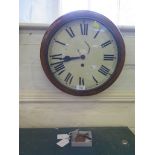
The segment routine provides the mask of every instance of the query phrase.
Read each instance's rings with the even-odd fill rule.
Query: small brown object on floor
[[[75,139],[76,142],[83,142],[88,138],[88,134],[77,134],[76,138]]]

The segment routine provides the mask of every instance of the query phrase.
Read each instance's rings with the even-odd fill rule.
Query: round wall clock
[[[50,25],[44,36],[42,40],[40,52],[41,63],[44,71],[49,80],[59,89],[67,93],[74,95],[80,96],[93,95],[98,93],[104,90],[110,86],[116,80],[120,73],[123,67],[125,58],[125,47],[123,39],[118,29],[109,19],[102,15],[91,11],[77,11],[66,14],[57,19],[54,23]]]

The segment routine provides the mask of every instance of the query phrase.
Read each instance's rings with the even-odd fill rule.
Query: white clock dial
[[[104,84],[111,76],[115,70],[118,60],[118,50],[116,42],[111,32],[102,24],[100,22],[89,19],[80,19],[71,21],[64,25],[55,33],[50,42],[48,50],[48,62],[51,71],[54,75],[55,79],[56,79],[64,86],[74,90],[90,90]]]

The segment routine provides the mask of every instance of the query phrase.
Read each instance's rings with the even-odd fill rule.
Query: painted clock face
[[[95,94],[102,91],[108,87],[114,82],[121,70],[123,66],[124,60],[124,44],[120,34],[112,24],[112,28],[107,27],[107,20],[102,20],[105,19],[101,15],[97,15],[98,18],[95,18],[96,14],[86,11],[80,12],[82,11],[69,14],[62,17],[55,22],[47,32],[44,37],[42,42],[41,53],[41,59],[43,68],[47,76],[52,83],[57,87],[67,93],[74,95],[90,95]],[[113,26],[115,31],[112,30]],[[72,17],[76,14],[77,16]],[[118,34],[120,35],[118,38]]]

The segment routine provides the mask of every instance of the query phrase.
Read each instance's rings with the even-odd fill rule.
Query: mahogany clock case
[[[40,58],[43,69],[46,75],[51,82],[59,89],[69,94],[77,96],[83,96],[94,95],[106,89],[113,84],[120,74],[122,70],[124,64],[125,58],[125,47],[123,39],[120,32],[116,26],[106,17],[98,13],[90,11],[84,10],[82,11],[77,11],[69,13],[58,18],[55,22],[50,25],[43,37],[40,50]],[[48,48],[51,40],[55,34],[61,27],[67,23],[75,20],[79,20],[80,19],[90,19],[98,22],[105,26],[111,33],[115,40],[117,45],[118,53],[118,59],[116,67],[113,73],[109,79],[106,82],[99,86],[93,89],[87,90],[75,90],[67,87],[61,84],[54,76],[50,69],[50,67],[48,63]]]

